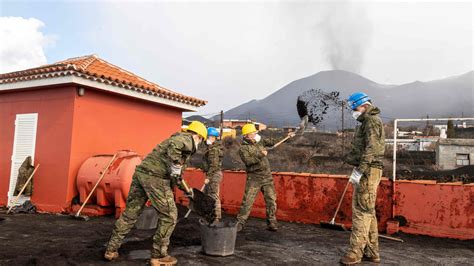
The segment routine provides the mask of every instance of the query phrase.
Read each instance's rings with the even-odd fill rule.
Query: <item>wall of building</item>
[[[146,155],[160,142],[175,132],[180,130],[182,111],[178,109],[90,89],[86,89],[84,96],[78,96],[76,87],[71,85],[46,89],[21,91],[0,94],[0,153],[0,206],[6,205],[9,185],[11,162],[10,158],[12,154],[16,114],[33,113],[38,113],[38,125],[35,158],[35,162],[41,165],[34,178],[34,191],[31,199],[40,211],[55,212],[62,212],[70,210],[72,200],[77,194],[76,183],[76,177],[79,167],[88,157],[99,154],[112,154],[121,149],[127,149],[135,151],[139,154]]]
[[[181,129],[182,111],[175,108],[126,97],[111,94],[87,88],[84,96],[76,96],[74,104],[73,129],[69,174],[69,182],[67,188],[67,206],[77,194],[75,182],[77,173],[80,166],[85,160],[91,156],[99,154],[112,154],[119,150],[125,149],[134,151],[141,155],[145,156],[160,142]]]
[[[38,113],[38,118],[35,155],[35,164],[42,164],[33,178],[34,186],[31,200],[40,207],[61,212],[61,207],[66,199],[66,192],[63,188],[67,186],[67,178],[69,171],[69,161],[73,111],[76,91],[73,86],[64,86],[38,90],[4,92],[0,94],[0,206],[6,205],[9,185],[15,126],[16,114]]]
[[[400,227],[401,231],[414,234],[421,234],[439,237],[446,237],[462,239],[474,239],[474,203],[471,198],[474,193],[474,184],[464,184],[458,183],[438,184],[434,181],[397,181],[396,185],[395,202],[392,201],[392,182],[383,177],[378,193],[376,205],[376,211],[381,231],[385,230],[387,221],[391,219],[392,209],[392,204],[395,204],[395,215],[402,216],[407,220],[407,224]],[[330,221],[347,182],[347,176],[316,174],[274,173],[273,176],[278,197],[277,202],[278,207],[277,218],[284,221],[298,222],[317,224],[321,221]],[[226,213],[234,215],[238,213],[243,196],[246,177],[245,172],[239,171],[225,171],[221,187],[221,193],[222,207]],[[352,186],[350,186],[343,200],[336,222],[351,226],[351,216]],[[198,170],[187,170],[184,177],[192,187],[198,188],[202,186],[205,174]],[[253,207],[251,216],[265,218],[265,205],[260,192]],[[177,202],[185,204],[187,200],[180,191],[177,191]]]
[[[461,166],[456,165],[456,154],[469,154],[470,160],[470,165],[474,164],[474,146],[449,145],[438,144],[436,152],[436,159],[439,169],[444,170],[455,169]]]

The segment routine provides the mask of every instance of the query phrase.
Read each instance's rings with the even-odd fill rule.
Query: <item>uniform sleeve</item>
[[[208,175],[212,175],[220,171],[221,169],[221,158],[222,154],[221,147],[215,147],[211,149],[208,154],[209,166],[207,173]]]
[[[177,139],[175,139],[171,141],[167,149],[167,153],[168,157],[173,164],[177,164],[181,165],[185,163],[182,158],[182,151],[185,145],[183,142]]]
[[[360,149],[361,145],[360,141],[359,134],[360,127],[357,127],[355,131],[354,138],[352,141],[351,146],[351,150],[345,155],[344,160],[347,164],[354,166],[359,166],[360,162],[361,153]]]
[[[364,130],[364,136],[366,145],[361,157],[359,168],[362,173],[369,173],[370,166],[375,157],[376,153],[377,144],[378,138],[380,138],[379,134],[380,130],[380,126],[377,120],[373,118],[367,120]]]
[[[247,148],[242,148],[239,150],[239,154],[242,160],[246,166],[250,166],[259,163],[264,156],[264,154],[260,152],[255,153],[251,153],[251,151]]]
[[[352,150],[345,156],[344,160],[347,164],[355,166],[359,166],[359,162],[358,157],[355,151],[354,152],[354,148],[352,148]]]
[[[275,145],[279,141],[281,140],[274,138],[262,138],[262,145],[266,147]]]

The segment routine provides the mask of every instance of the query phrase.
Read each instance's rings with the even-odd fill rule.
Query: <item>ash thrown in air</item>
[[[330,109],[335,108],[339,108],[343,105],[344,101],[340,99],[340,93],[336,91],[329,92],[327,93],[319,89],[313,89],[306,91],[298,97],[297,104],[297,108],[299,116],[302,117],[307,114],[310,121],[316,126],[322,121]]]

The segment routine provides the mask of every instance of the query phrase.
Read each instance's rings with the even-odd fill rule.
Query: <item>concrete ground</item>
[[[114,217],[100,217],[85,221],[75,220],[63,215],[31,214],[6,215],[4,211],[0,211],[0,265],[93,265],[102,264],[125,265],[144,265],[149,257],[149,250],[154,230],[132,230],[120,251],[121,257],[115,262],[109,264],[101,259],[108,238],[113,227]],[[321,265],[336,265],[347,247],[350,233],[323,229],[318,226],[292,223],[280,223],[280,230],[276,232],[266,231],[265,221],[258,219],[250,219],[246,227],[237,237],[235,255],[226,257],[213,257],[202,254],[199,228],[196,216],[192,216],[187,220],[180,221],[173,235],[170,253],[178,258],[179,265]],[[474,264],[474,241],[462,241],[400,234],[406,242],[402,243],[381,239],[380,243],[382,264],[420,265],[425,264],[449,265]]]

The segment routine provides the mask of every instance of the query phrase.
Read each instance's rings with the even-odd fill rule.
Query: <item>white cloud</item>
[[[0,17],[0,73],[10,72],[38,66],[41,65],[46,64],[45,47],[54,43],[54,39],[50,36],[45,35],[41,31],[41,29],[44,25],[43,21],[33,18],[28,19],[20,17]]]

